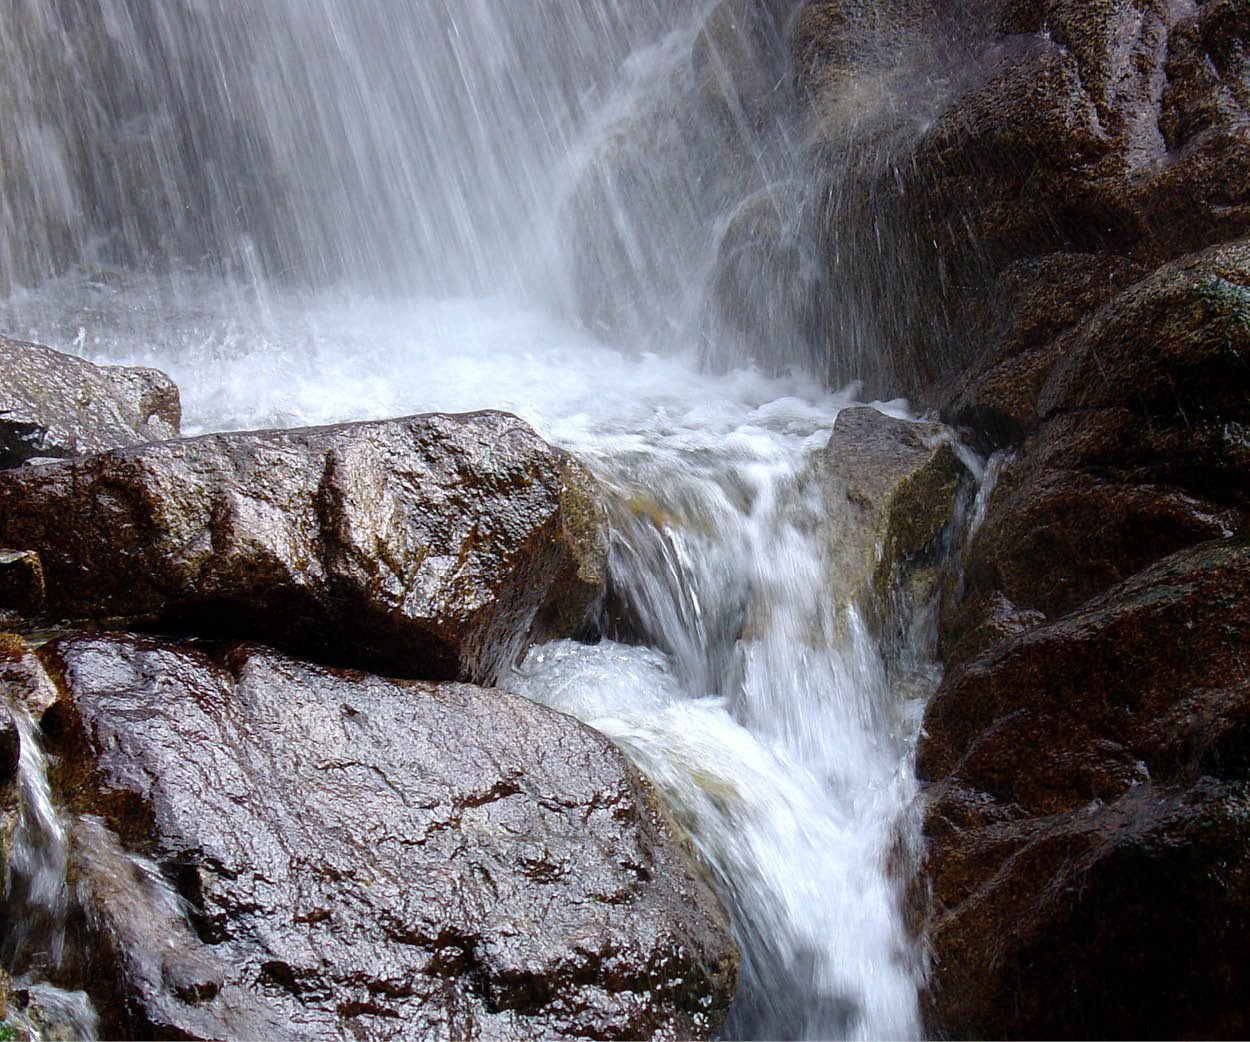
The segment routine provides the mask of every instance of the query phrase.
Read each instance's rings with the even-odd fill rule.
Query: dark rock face
[[[1173,555],[1055,621],[1000,640],[978,657],[952,670],[928,710],[917,768],[931,782],[925,826],[929,852],[925,875],[932,892],[931,938],[938,957],[930,990],[932,1020],[968,1037],[1242,1037],[1250,1028],[1244,996],[1250,962],[1242,937],[1250,924],[1250,729],[1250,687],[1242,664],[1250,638],[1250,542],[1221,539]]]
[[[432,415],[324,428],[222,435],[152,445],[0,474],[0,544],[39,552],[49,613],[56,617],[123,619],[172,632],[262,638],[320,661],[356,665],[396,675],[491,682],[531,634],[573,635],[603,587],[607,536],[589,475],[571,458],[545,444],[521,421],[504,413],[461,416]]]
[[[891,313],[901,317],[876,342],[887,355],[876,371],[851,372],[939,406],[959,392],[966,367],[1022,350],[1031,329],[1065,322],[1045,301],[1056,294],[1081,303],[1067,318],[1078,319],[1152,268],[1188,253],[1250,233],[1250,122],[1247,118],[1247,60],[1250,18],[1237,0],[1181,5],[1157,0],[979,0],[934,13],[929,4],[812,1],[800,10],[792,40],[795,64],[811,97],[812,132],[835,152],[873,126],[859,163],[828,163],[827,253],[830,274],[866,283],[839,292],[910,298]],[[858,225],[875,261],[862,271],[845,268]],[[828,332],[834,356],[848,333],[835,324]],[[870,83],[879,113],[859,99]],[[1030,282],[1027,295],[1014,291],[1022,276]]]
[[[101,367],[37,344],[0,337],[0,467],[12,467],[32,457],[68,457],[102,452],[111,449],[178,436],[181,411],[178,390],[169,378],[155,369],[136,367]]]
[[[43,611],[44,589],[42,568],[38,555],[32,551],[0,550],[0,620],[7,620],[16,626],[21,620],[36,617]]]
[[[839,296],[829,305],[830,372],[878,379],[880,388],[931,405],[982,448],[1006,450],[992,468],[998,478],[941,621],[949,674],[929,711],[917,758],[929,786],[924,912],[935,959],[928,1014],[930,1032],[947,1037],[1244,1036],[1250,965],[1244,954],[1247,807],[1239,741],[1245,718],[1245,545],[1230,540],[1250,534],[1250,371],[1250,7],[1239,0],[983,0],[955,5],[812,1],[799,14],[792,43],[817,145],[827,150],[826,267]]]
[[[999,591],[1016,605],[1054,618],[1161,558],[1192,543],[1250,532],[1250,454],[1245,433],[1250,423],[1250,397],[1245,392],[1250,363],[1250,245],[1240,242],[1204,251],[1167,266],[1102,307],[1062,341],[1051,370],[1026,413],[1012,417],[1021,428],[1033,430],[1004,467],[968,556],[966,592],[971,600]],[[976,626],[975,612],[955,629]],[[1011,406],[998,400],[1004,414]]]
[[[61,639],[40,652],[65,695],[43,718],[58,793],[80,817],[73,828],[79,899],[95,909],[85,926],[88,949],[96,953],[90,989],[102,1011],[102,1035],[117,1036],[366,1038],[704,1038],[719,1027],[732,997],[737,961],[724,914],[662,813],[652,788],[605,738],[572,720],[514,695],[461,685],[393,681],[306,665],[253,645],[232,646],[213,656],[143,638],[80,635]],[[162,880],[172,881],[191,907],[189,926]]]

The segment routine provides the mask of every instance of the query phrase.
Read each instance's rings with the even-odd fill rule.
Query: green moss
[[[1220,349],[1240,358],[1242,347],[1250,341],[1250,289],[1217,275],[1206,275],[1199,279],[1193,288],[1193,294],[1203,311],[1206,322],[1205,333]]]
[[[17,1032],[15,1028],[6,1022],[0,1022],[0,1042],[13,1042],[17,1037]]]

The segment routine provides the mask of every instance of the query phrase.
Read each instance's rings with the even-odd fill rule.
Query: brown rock
[[[1242,389],[1250,369],[1250,242],[1242,241],[1214,247],[1168,265],[1109,302],[1079,329],[1038,396],[1038,413],[1043,416],[1056,411],[1119,406],[1129,407],[1151,420],[1192,423],[1224,418],[1245,422],[1250,416],[1250,401]]]
[[[691,58],[701,96],[729,129],[759,125],[776,105],[775,88],[781,73],[779,60],[782,28],[779,9],[786,6],[784,0],[767,2],[756,0],[720,0],[709,12],[694,43]]]
[[[85,455],[178,436],[181,412],[178,391],[170,379],[156,369],[96,365],[37,344],[0,337],[0,466],[14,466],[29,458]]]
[[[1060,252],[1014,262],[1003,269],[983,302],[971,301],[968,307],[981,316],[976,321],[995,326],[993,347],[970,367],[957,375],[941,396],[948,401],[942,413],[950,424],[972,431],[991,449],[1016,443],[1039,422],[1038,397],[1052,369],[1069,348],[1071,338],[1064,336],[1117,294],[1149,273],[1142,265],[1114,255]]]
[[[945,619],[940,636],[940,647],[947,670],[953,669],[973,658],[1000,641],[1033,628],[1047,619],[1043,613],[1034,609],[1020,608],[1008,599],[1000,590],[995,589],[989,592],[979,592],[966,598],[957,611],[955,619]]]
[[[11,621],[34,618],[42,612],[45,593],[42,568],[37,554],[32,551],[0,550],[0,618],[7,618]]]
[[[1250,688],[1241,665],[1250,635],[1250,543],[1226,539],[1179,552],[1058,620],[1003,639],[949,674],[927,711],[917,770],[931,782],[925,828],[929,843],[925,879],[933,894],[929,926],[935,957],[930,1016],[932,1029],[963,1036],[997,1034],[1012,1037],[1236,1037],[1247,1027],[1242,993],[1250,976],[1240,934],[1250,922],[1243,881],[1250,870],[1245,782],[1250,773]]]
[[[607,538],[591,480],[574,460],[544,444],[521,420],[499,412],[458,416],[434,415],[334,427],[221,435],[159,444],[0,474],[0,541],[38,551],[44,570],[48,611],[60,617],[127,618],[132,624],[195,634],[257,636],[324,661],[362,665],[396,675],[491,680],[510,664],[532,631],[572,635],[603,588]]]
[[[1177,487],[1145,481],[1124,481],[1074,469],[1051,468],[1036,459],[1025,457],[1008,465],[991,497],[987,516],[966,554],[967,596],[1000,591],[1016,605],[1055,618],[1164,556],[1196,542],[1237,534],[1250,527],[1250,515]],[[1047,429],[1024,449],[1061,439],[1063,432]]]
[[[929,6],[917,0],[887,0],[874,3],[867,0],[814,0],[800,5],[791,31],[790,52],[799,88],[816,96],[839,88],[842,77],[870,65],[887,64],[902,46],[910,30],[923,20]]]
[[[0,633],[0,686],[14,703],[33,717],[41,715],[59,696],[55,686],[46,674],[34,651],[25,639],[15,634]]]
[[[1245,785],[1205,777],[1189,788],[1142,785],[1109,804],[1025,822],[988,825],[960,836],[959,845],[935,842],[929,872],[936,892],[950,893],[951,910],[934,918],[929,935],[937,960],[927,999],[929,1031],[949,1037],[1052,1038],[1241,1038],[1248,1029],[1243,990],[1250,971],[1243,940],[1250,918],[1245,896],[1250,872]]]
[[[1233,0],[1203,3],[1195,10],[1160,0],[986,0],[941,17],[918,17],[910,5],[808,2],[796,20],[796,62],[818,71],[810,117],[820,154],[840,157],[861,148],[861,160],[824,159],[829,175],[825,254],[830,283],[850,304],[833,303],[825,336],[829,371],[845,378],[860,376],[934,405],[960,397],[952,382],[972,363],[996,393],[1015,397],[1007,413],[1028,412],[1028,393],[1012,393],[1011,371],[994,376],[997,358],[1033,385],[1060,351],[1039,357],[1014,342],[1020,302],[995,290],[1015,265],[1043,264],[1055,254],[1106,258],[1106,270],[1126,265],[1148,269],[1250,231],[1250,129],[1246,115],[1245,40],[1250,37],[1250,16]],[[881,102],[858,105],[836,118],[840,94],[853,91],[857,78],[874,77]],[[881,320],[854,300],[892,291],[895,317]],[[1124,286],[1123,274],[1105,288],[1096,277],[1077,292],[1096,307],[1099,295]],[[848,264],[844,254],[857,245],[874,253],[873,263]],[[1064,277],[1055,269],[1038,273],[1060,291]],[[926,64],[926,53],[953,56],[939,69]]]
[[[1035,430],[1005,464],[967,558],[965,591],[971,598],[998,591],[1019,606],[1056,616],[1185,545],[1250,531],[1250,395],[1245,394],[1250,341],[1250,245],[1242,241],[1207,250],[1170,264],[1113,298],[1084,322],[1055,340],[1048,370],[1021,399],[1033,398],[1032,420],[1018,412],[1019,430],[1032,421]],[[987,412],[1004,405],[1002,397],[991,397]]]
[[[819,489],[829,532],[827,581],[834,603],[841,607],[858,603],[876,616],[908,562],[919,556],[941,533],[953,515],[958,487],[966,472],[953,449],[952,433],[941,425],[895,419],[870,408],[851,408],[839,412],[829,441],[814,464],[811,478]]]
[[[60,639],[40,652],[66,694],[43,718],[58,794],[79,814],[71,841],[95,968],[88,982],[107,1036],[364,1038],[707,1037],[718,1029],[732,997],[737,961],[724,913],[663,812],[653,789],[607,739],[569,718],[509,693],[460,685],[399,682],[302,664],[256,646],[233,646],[214,656],[145,638],[82,635]],[[190,921],[162,893],[162,880],[172,882],[190,904]]]

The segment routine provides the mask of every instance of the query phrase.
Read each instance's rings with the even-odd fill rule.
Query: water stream
[[[729,4],[541,0],[523,9],[490,0],[176,0],[17,0],[19,14],[0,25],[0,56],[30,75],[0,75],[0,98],[18,132],[0,141],[0,254],[10,285],[0,305],[0,330],[102,361],[159,365],[181,386],[186,433],[489,408],[510,409],[589,463],[611,495],[613,596],[607,638],[593,646],[562,642],[533,648],[506,685],[586,720],[621,744],[664,791],[716,874],[744,952],[742,987],[726,1032],[744,1038],[901,1038],[918,1036],[917,992],[923,961],[903,922],[900,893],[911,862],[912,747],[936,670],[925,655],[889,662],[854,610],[839,612],[826,591],[824,549],[844,519],[824,516],[800,476],[856,389],[832,393],[805,372],[793,299],[772,301],[777,280],[761,279],[763,325],[710,319],[723,236],[762,199],[783,224],[801,212],[802,151],[775,61],[788,4],[742,4],[728,31],[706,30]],[[726,87],[746,55],[766,109]],[[108,75],[82,58],[90,48],[116,61]],[[784,268],[804,287],[802,250]],[[109,144],[86,157],[83,140]]]

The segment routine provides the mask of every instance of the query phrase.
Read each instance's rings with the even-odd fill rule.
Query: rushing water
[[[911,862],[912,748],[934,669],[924,654],[888,663],[856,613],[830,603],[824,550],[846,519],[822,515],[803,473],[855,389],[833,394],[787,363],[803,358],[795,299],[808,289],[804,250],[756,280],[739,267],[735,294],[759,294],[752,322],[715,320],[708,301],[727,285],[716,263],[741,216],[768,211],[797,243],[801,163],[776,53],[790,3],[745,4],[728,31],[701,31],[733,4],[539,0],[521,12],[496,0],[176,0],[17,0],[18,16],[0,24],[0,57],[25,64],[26,78],[0,75],[0,104],[13,112],[17,133],[0,140],[0,170],[24,172],[22,190],[0,184],[0,258],[13,285],[0,307],[0,330],[106,361],[157,364],[180,383],[186,433],[383,417],[428,410],[510,409],[588,462],[608,490],[614,526],[609,636],[595,647],[563,642],[533,648],[506,684],[590,722],[624,747],[665,792],[718,878],[744,952],[742,987],[727,1031],[739,1037],[900,1038],[918,1035],[917,992],[923,961],[903,922],[900,893]],[[754,100],[726,87],[746,61],[756,81]],[[85,43],[116,61],[110,75],[81,59]],[[83,142],[109,142],[87,158]]]

